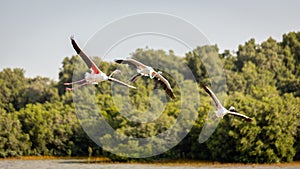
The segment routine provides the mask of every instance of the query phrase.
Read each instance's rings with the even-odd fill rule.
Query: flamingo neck
[[[109,78],[113,76],[115,74],[121,73],[119,72],[121,71],[117,69],[115,70],[108,76]]]
[[[153,70],[149,73],[149,76],[152,80],[158,73]]]

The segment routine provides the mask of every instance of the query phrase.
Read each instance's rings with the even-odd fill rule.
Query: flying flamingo
[[[201,83],[202,88],[209,94],[214,101],[217,107],[217,109],[216,116],[219,117],[223,118],[224,115],[229,114],[240,117],[244,119],[249,122],[253,121],[252,120],[251,118],[245,115],[238,113],[237,112],[233,106],[231,106],[228,110],[222,106],[222,105],[216,96],[208,87]]]
[[[168,95],[170,97],[173,99],[177,98],[174,95],[170,84],[161,74],[163,73],[159,71],[157,73],[152,67],[145,65],[142,63],[136,60],[132,59],[116,59],[115,62],[121,64],[126,64],[134,66],[136,66],[138,74],[137,74],[130,78],[129,82],[134,82],[138,77],[145,76],[149,77],[151,79],[157,78],[155,79],[161,84]]]
[[[112,77],[115,73],[116,74],[120,73],[120,70],[115,70],[108,76],[99,69],[96,65],[80,48],[77,44],[72,36],[70,39],[73,47],[77,53],[84,61],[88,67],[91,71],[91,73],[87,72],[86,71],[84,79],[69,83],[64,83],[65,86],[70,85],[77,84],[81,83],[81,84],[75,87],[71,88],[67,87],[66,90],[73,90],[85,85],[90,84],[97,84],[101,82],[109,80],[110,81],[115,82],[122,85],[126,86],[130,88],[136,89],[136,87],[130,85],[116,79]]]

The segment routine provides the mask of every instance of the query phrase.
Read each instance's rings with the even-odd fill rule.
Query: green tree
[[[26,104],[41,103],[49,102],[53,102],[60,99],[59,98],[57,88],[54,86],[56,85],[54,81],[53,81],[48,78],[38,77],[36,77],[32,79],[27,79],[27,84],[20,95],[20,107],[25,107]]]
[[[5,157],[18,156],[27,155],[27,154],[30,150],[31,143],[30,143],[29,139],[29,135],[23,132],[22,130],[22,126],[15,113],[6,113],[4,109],[1,108],[0,111],[0,157]]]
[[[16,69],[4,68],[0,73],[0,86],[1,84],[0,93],[0,107],[3,107],[6,111],[11,112],[12,112],[21,108],[21,106],[20,102],[21,98],[20,96],[24,90],[25,86],[27,85],[27,81],[24,75],[25,71],[23,69],[15,68]]]

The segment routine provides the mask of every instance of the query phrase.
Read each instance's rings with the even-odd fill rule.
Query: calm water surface
[[[280,166],[276,165],[268,166],[256,166],[254,165],[240,166],[194,166],[181,165],[171,166],[161,165],[157,164],[153,165],[149,164],[114,164],[92,163],[87,163],[82,160],[0,160],[0,169],[195,169],[199,168],[200,169],[300,169],[300,165],[298,166]]]

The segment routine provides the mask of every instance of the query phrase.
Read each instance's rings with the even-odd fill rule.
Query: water
[[[190,166],[186,164],[167,165],[153,164],[116,164],[106,163],[108,164],[102,163],[87,163],[83,160],[0,160],[0,169],[142,169],[195,169],[199,168],[200,169],[299,169],[300,165],[285,165],[287,166],[279,165],[268,165],[270,166],[264,165],[244,165],[240,166],[236,165],[215,165],[210,165],[206,166],[202,164],[203,165],[196,165]]]

